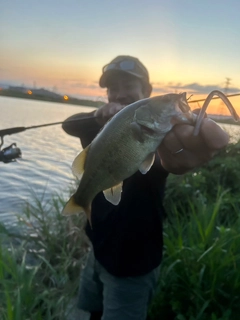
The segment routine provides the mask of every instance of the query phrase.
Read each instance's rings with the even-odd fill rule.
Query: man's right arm
[[[76,114],[66,119],[62,125],[63,130],[67,133],[73,136],[80,138],[82,146],[85,147],[92,141],[100,130],[111,117],[125,107],[118,103],[111,102],[104,105],[98,109],[93,111],[89,113],[82,113]]]
[[[82,146],[85,148],[95,137],[100,130],[101,129],[101,125],[96,121],[95,116],[95,110],[89,113],[81,113],[71,116],[64,121],[62,125],[62,129],[67,133],[70,135],[80,138]]]

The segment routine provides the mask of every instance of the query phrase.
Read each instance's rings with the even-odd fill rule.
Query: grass
[[[238,320],[240,313],[240,221],[239,216],[240,204],[239,200],[240,184],[240,144],[228,148],[207,165],[183,176],[170,176],[166,190],[165,205],[168,215],[164,225],[164,251],[158,288],[152,304],[149,309],[148,320],[169,320],[173,319],[182,320]],[[1,227],[0,235],[0,319],[7,320],[26,320],[30,319],[53,320],[67,320],[68,305],[77,292],[80,270],[88,249],[88,242],[84,232],[85,216],[75,216],[68,218],[62,216],[61,211],[64,201],[60,196],[55,195],[50,202],[44,203],[43,199],[36,199],[33,205],[27,205],[24,212],[19,218],[17,229],[11,230]]]
[[[221,215],[221,209],[228,197],[228,191],[219,191],[214,202],[200,199],[195,204],[190,199],[188,212],[183,216],[178,207],[174,206],[173,213],[164,226],[164,256],[161,268],[158,291],[149,311],[149,320],[165,319],[169,320],[173,319],[186,320],[200,319],[223,320],[237,319],[240,312],[240,275],[239,271],[240,265],[240,220],[236,218],[231,226],[228,219],[224,222]],[[79,273],[88,247],[88,243],[84,235],[83,226],[86,220],[82,217],[74,216],[74,220],[67,219],[60,214],[63,201],[56,196],[52,201],[52,207],[48,202],[47,209],[41,205],[41,201],[36,200],[35,206],[28,206],[19,223],[27,227],[28,233],[20,235],[1,230],[12,240],[16,237],[22,241],[18,247],[1,245],[0,258],[0,319],[16,320],[39,319],[49,320],[56,319],[67,319],[66,310],[71,300],[76,294],[78,286]],[[239,213],[231,211],[234,217]]]
[[[57,195],[51,202],[44,205],[37,198],[34,205],[28,205],[24,213],[19,220],[19,228],[26,231],[19,234],[16,230],[8,231],[3,225],[1,230],[2,238],[2,243],[0,247],[0,299],[1,303],[0,308],[0,319],[16,320],[39,319],[47,320],[56,319],[66,319],[66,311],[71,300],[76,295],[80,270],[88,249],[88,243],[83,228],[85,221],[85,217],[79,216],[68,218],[61,216],[61,210],[63,202]],[[16,245],[16,238],[20,244]]]
[[[203,320],[228,319],[234,320],[239,318],[240,310],[240,276],[239,272],[240,264],[240,254],[239,250],[240,242],[240,222],[238,218],[231,227],[226,227],[222,221],[221,214],[221,206],[227,193],[226,191],[218,195],[215,203],[208,203],[204,206],[199,206],[195,208],[189,203],[191,210],[187,216],[179,216],[177,209],[175,211],[175,215],[171,217],[165,225],[164,238],[165,245],[164,256],[161,269],[158,292],[150,309],[150,319],[171,319],[188,320],[199,319]]]

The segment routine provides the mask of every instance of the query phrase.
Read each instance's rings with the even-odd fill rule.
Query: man
[[[158,150],[159,157],[157,156],[152,168],[144,175],[138,172],[124,181],[121,200],[118,206],[114,206],[106,200],[101,192],[94,199],[92,205],[92,228],[87,223],[86,232],[92,244],[93,249],[90,253],[86,267],[82,270],[79,294],[79,308],[91,312],[91,319],[116,320],[146,320],[147,309],[157,283],[159,266],[161,261],[163,241],[162,236],[162,222],[164,211],[162,204],[166,179],[169,173],[182,174],[202,164],[210,159],[216,151],[226,146],[228,142],[228,135],[214,122],[205,117],[198,136],[193,136],[193,125],[177,125],[167,134]],[[80,138],[83,148],[88,145],[107,121],[115,114],[127,105],[141,99],[149,97],[152,90],[147,69],[138,59],[130,56],[119,56],[103,67],[103,72],[99,82],[101,88],[107,88],[108,103],[92,113],[75,115],[65,120],[86,118],[87,115],[95,115],[96,118],[84,120],[80,122],[65,122],[62,127],[67,133]]]

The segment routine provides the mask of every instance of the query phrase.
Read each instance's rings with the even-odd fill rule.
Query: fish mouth
[[[184,113],[186,113],[190,111],[190,108],[187,101],[187,94],[188,93],[184,92],[180,94],[180,101],[179,106],[180,110]]]
[[[188,94],[185,92],[182,93],[178,95],[180,95],[180,98],[178,102],[175,106],[175,108],[176,114],[173,115],[171,121],[172,124],[186,123],[187,124],[193,124],[195,119],[188,104],[186,95]]]

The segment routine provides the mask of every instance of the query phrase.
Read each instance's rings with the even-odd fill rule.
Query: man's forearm
[[[95,111],[88,113],[82,113],[76,114],[66,119],[62,125],[62,129],[67,133],[70,135],[80,138],[82,146],[85,148],[94,138],[97,134],[101,128],[100,124],[97,123],[95,117],[94,119],[94,115]],[[72,121],[75,120],[77,121]]]

